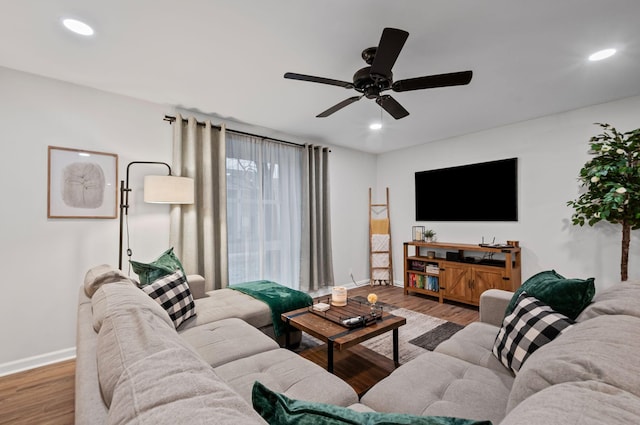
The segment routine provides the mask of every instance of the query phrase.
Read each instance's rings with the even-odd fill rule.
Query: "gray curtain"
[[[302,206],[301,275],[300,280],[300,290],[308,292],[315,291],[322,287],[334,285],[330,217],[329,162],[329,149],[323,146],[304,145],[305,156],[303,165]]]
[[[171,210],[170,242],[180,259],[187,273],[200,274],[205,278],[205,290],[221,289],[228,285],[227,252],[226,205],[226,177],[225,128],[223,124],[220,130],[212,127],[209,120],[200,126],[194,116],[185,119],[179,114],[174,122],[173,145],[173,166],[176,175],[194,178],[195,188],[195,203],[191,205],[172,205]]]

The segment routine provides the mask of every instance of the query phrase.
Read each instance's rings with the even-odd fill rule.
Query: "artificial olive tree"
[[[640,128],[632,131],[621,133],[609,124],[595,123],[604,129],[602,133],[590,139],[590,154],[595,155],[580,170],[579,180],[586,189],[577,199],[566,203],[575,209],[572,219],[572,224],[582,226],[586,223],[592,226],[603,220],[613,224],[620,224],[622,228],[621,281],[628,280],[628,261],[631,230],[640,229]]]

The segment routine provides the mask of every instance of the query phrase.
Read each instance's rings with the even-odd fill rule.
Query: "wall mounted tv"
[[[501,160],[416,172],[415,177],[415,193],[416,221],[518,221],[517,164],[517,158],[510,158]]]

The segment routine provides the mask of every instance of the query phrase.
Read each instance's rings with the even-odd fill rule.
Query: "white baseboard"
[[[0,365],[0,377],[24,371],[75,358],[76,356],[76,351],[75,346],[71,348],[65,349],[40,355],[18,360],[1,364]]]

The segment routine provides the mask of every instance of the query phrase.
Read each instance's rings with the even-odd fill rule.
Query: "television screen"
[[[517,221],[518,217],[517,210],[517,158],[500,160],[418,172],[415,173],[415,193],[416,221]]]

